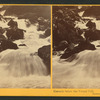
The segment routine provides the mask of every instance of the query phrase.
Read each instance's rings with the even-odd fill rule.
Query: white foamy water
[[[53,88],[100,88],[100,47],[96,47],[96,50],[93,51],[89,50],[85,50],[77,54],[74,60],[70,62],[64,60],[60,60],[60,57],[58,56],[53,56]],[[86,27],[86,23],[80,22],[76,25],[82,29],[85,29]],[[92,18],[93,19],[92,21],[96,23],[96,28],[100,30],[100,21]],[[91,43],[95,45],[95,46],[100,45],[100,41],[95,41]]]
[[[24,44],[27,46],[17,46],[20,48],[16,50],[11,50],[9,49],[4,51],[0,53],[0,88],[50,88],[50,75],[48,75],[47,68],[40,57],[36,54],[39,48],[45,45],[49,45],[50,43],[50,37],[49,37],[45,39],[39,38],[39,35],[45,33],[42,31],[37,31],[37,24],[35,25],[30,25],[30,27],[26,27],[26,24],[25,19],[17,19],[15,16],[14,20],[18,22],[18,27],[21,29],[27,30],[26,31],[24,34],[24,39],[22,39],[14,41],[17,45]],[[7,22],[1,21],[0,22],[0,26],[4,27],[2,28],[6,28],[8,27]],[[10,15],[9,17],[11,17]]]
[[[80,17],[81,15],[81,18],[84,13],[84,11],[78,13],[79,15]]]
[[[91,19],[93,23],[94,21],[96,24],[96,29],[100,30],[100,20],[96,20],[96,18],[90,17],[82,17],[85,19]],[[76,22],[76,26],[74,27],[79,27],[81,29],[87,29],[86,24],[88,21],[85,22],[81,21],[80,22]],[[81,16],[81,15],[80,14],[80,16]]]
[[[100,80],[100,52],[100,48],[99,50],[91,51],[86,50],[82,52],[80,52],[72,62],[60,61],[60,62],[56,59],[58,58],[53,58],[53,62],[54,61],[57,63],[53,63],[53,87],[56,88],[100,88],[100,84],[99,86]]]

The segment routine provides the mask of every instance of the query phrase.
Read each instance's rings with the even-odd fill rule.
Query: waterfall
[[[89,50],[85,50],[65,60],[59,60],[59,56],[54,56],[53,59],[53,88],[86,88],[84,89],[89,88],[93,89],[91,88],[98,88],[96,89],[100,88],[100,45],[99,47],[100,43],[100,40],[92,42],[91,43],[95,45],[96,49],[96,50],[93,51]],[[87,17],[89,18],[84,17],[86,18],[84,19],[92,19],[92,21],[96,23],[96,27],[99,31],[100,29],[100,20],[96,20],[96,18]],[[86,23],[78,22],[79,23],[75,25],[81,29],[86,29],[87,27],[86,28]]]
[[[50,88],[50,75],[48,75],[47,67],[44,64],[41,58],[36,54],[31,54],[27,49],[26,51],[22,49],[18,49],[20,50],[6,50],[0,53],[0,88]]]
[[[36,75],[47,75],[47,69],[42,60],[38,55],[33,55],[33,56],[31,55],[27,52],[20,50],[8,50],[11,52],[6,53],[6,51],[2,52],[0,55],[1,59],[0,57],[0,69],[3,69],[5,74],[18,77],[18,76],[22,77],[20,76]]]
[[[26,19],[19,19],[16,17],[13,18],[13,19],[18,22],[18,28],[26,30],[26,32],[24,34],[24,39],[20,39],[13,42],[16,43],[19,49],[15,50],[12,50],[8,49],[0,53],[0,88],[50,88],[50,81],[51,79],[49,74],[48,76],[48,71],[46,66],[41,58],[36,53],[40,47],[50,44],[50,42],[48,41],[50,38],[50,37],[43,39],[39,38],[39,35],[45,33],[42,31],[37,31],[37,24],[31,24],[30,27],[27,27],[25,20]],[[0,21],[0,26],[4,27],[2,28],[6,28],[8,27],[7,22]],[[12,18],[12,16],[6,16],[4,17]],[[25,46],[18,46],[21,44],[25,44]]]

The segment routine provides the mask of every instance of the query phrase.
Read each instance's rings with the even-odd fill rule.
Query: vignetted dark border
[[[100,4],[100,0],[0,0],[0,4]]]
[[[10,96],[4,97],[5,96],[1,97],[0,96],[0,100],[100,100],[100,98],[98,97],[94,98],[96,97],[24,97],[26,96],[22,97],[18,96],[19,97],[10,97],[12,96],[8,97]]]

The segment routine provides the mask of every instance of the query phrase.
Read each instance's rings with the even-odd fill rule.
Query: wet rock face
[[[0,51],[2,51],[8,49],[18,49],[18,48],[17,44],[16,44],[12,42],[7,40],[3,40],[1,43],[0,47]]]
[[[46,38],[47,37],[51,35],[51,29],[50,28],[46,30],[44,34]]]
[[[38,53],[39,57],[43,59],[43,61],[47,67],[49,75],[50,73],[50,61],[51,55],[50,50],[51,52],[51,46],[49,45],[45,46],[44,46],[38,49]]]
[[[50,36],[51,34],[51,29],[47,29],[44,34],[40,34],[40,36],[38,37],[42,38],[46,38]]]
[[[58,46],[59,45],[61,41],[65,40],[69,43],[77,43],[82,39],[80,31],[82,30],[75,28],[75,21],[80,21],[81,18],[78,14],[78,13],[73,10],[66,7],[53,7],[53,47],[56,46]]]
[[[87,30],[85,33],[85,38],[91,41],[100,40],[100,30],[96,30],[92,31],[93,30]]]
[[[68,42],[66,41],[61,41],[58,46],[54,47],[54,51],[60,51],[65,50],[68,46]]]
[[[50,12],[51,8],[48,6],[26,6],[28,7],[24,6],[8,6],[10,7],[6,6],[4,7],[3,7],[1,11],[4,10],[5,10],[5,14],[3,15],[8,16],[15,16],[19,18],[20,19],[28,19],[31,24],[34,24],[39,23],[39,29],[37,30],[43,30],[43,32],[46,28],[47,30],[48,25],[50,28],[50,22],[49,23],[44,20],[47,20],[49,21],[51,20],[50,15],[51,10]],[[38,19],[38,18],[42,18],[40,22]]]
[[[94,45],[89,42],[85,41],[82,42],[72,50],[71,51],[67,51],[67,49],[61,57],[61,59],[65,59],[71,56],[84,50],[95,50],[96,49]]]
[[[6,34],[7,38],[10,40],[14,40],[23,39],[24,38],[24,34],[23,30],[19,29],[15,30],[11,29],[9,29]]]
[[[44,32],[48,31],[46,32],[50,31],[47,29],[50,28],[50,20],[47,20],[43,18],[38,18],[37,23],[38,21],[38,29],[36,30],[41,31],[46,31]]]

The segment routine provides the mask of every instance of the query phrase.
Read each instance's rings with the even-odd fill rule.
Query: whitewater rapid
[[[53,86],[55,88],[100,88],[100,84],[99,86],[100,80],[100,48],[99,50],[91,51],[87,50],[83,51],[76,55],[76,56],[74,60],[70,62],[62,60],[59,60],[59,57],[55,57],[53,58],[53,62],[55,61],[57,63],[53,63]]]
[[[15,50],[12,50],[8,49],[0,53],[0,88],[50,88],[50,81],[51,79],[49,74],[48,76],[47,68],[43,62],[43,61],[37,54],[38,49],[43,46],[46,45],[50,45],[50,37],[48,37],[44,39],[40,38],[39,36],[45,32],[41,31],[37,31],[37,24],[32,25],[31,23],[29,27],[28,28],[26,24],[27,24],[25,19],[19,19],[16,17],[14,17],[14,21],[17,21],[18,23],[18,28],[26,30],[26,32],[24,34],[24,39],[22,39],[14,41],[14,43],[16,43],[18,45],[19,49]],[[8,28],[7,22],[1,21],[0,22],[0,26],[2,26],[4,28]],[[19,46],[21,44],[26,44],[23,46]],[[10,17],[11,19],[11,16],[7,16]]]
[[[94,44],[96,48],[97,49],[93,51],[91,50],[85,50],[79,53],[74,56],[74,60],[73,57],[68,58],[70,59],[61,60],[60,57],[61,56],[53,56],[53,60],[52,58],[53,64],[53,69],[52,67],[53,73],[52,71],[53,75],[53,88],[86,88],[84,89],[89,88],[93,89],[96,88],[100,88],[100,46],[99,48],[100,44],[100,41],[95,41],[91,43]],[[77,27],[79,27],[81,29],[85,29],[88,28],[84,25],[86,25],[86,23],[80,22],[78,22],[76,26]],[[96,23],[96,27],[99,31],[100,29],[100,20],[96,20],[95,18],[89,18],[93,20],[92,21]]]

